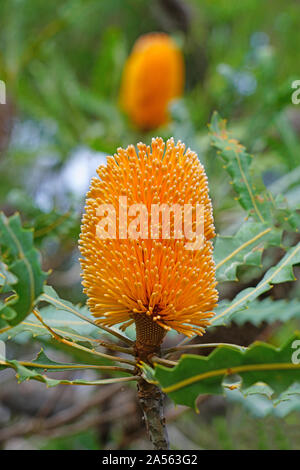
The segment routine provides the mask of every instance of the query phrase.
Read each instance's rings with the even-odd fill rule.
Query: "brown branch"
[[[169,449],[169,443],[163,409],[164,395],[160,388],[153,384],[149,383],[142,378],[138,383],[138,397],[143,413],[148,434],[155,450],[160,450]]]
[[[148,382],[141,377],[138,383],[138,397],[142,409],[147,431],[149,438],[152,443],[155,450],[160,450],[169,449],[169,443],[163,409],[164,395],[160,388],[155,385]],[[150,318],[146,315],[136,314],[134,316],[136,327],[136,334],[135,353],[137,362],[142,361],[151,365],[151,359],[153,355],[160,356],[160,346],[164,338],[166,331]],[[141,374],[140,368],[137,374]]]

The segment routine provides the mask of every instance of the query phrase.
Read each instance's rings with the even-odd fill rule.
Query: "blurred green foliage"
[[[300,107],[291,103],[292,81],[300,78],[300,31],[298,23],[300,7],[296,0],[264,2],[257,0],[232,1],[224,0],[113,0],[26,0],[0,0],[0,79],[5,81],[7,92],[7,105],[0,105],[0,207],[8,215],[19,210],[24,227],[32,227],[34,243],[42,252],[43,270],[52,269],[48,282],[64,297],[74,302],[84,301],[80,287],[77,244],[82,206],[89,179],[98,163],[103,163],[103,156],[113,153],[117,147],[144,140],[148,144],[153,136],[160,135],[165,138],[172,135],[197,151],[207,171],[217,230],[223,237],[235,234],[242,225],[246,214],[236,201],[235,189],[210,145],[207,126],[215,109],[229,120],[230,129],[252,154],[256,154],[254,170],[274,197],[280,209],[288,202],[290,211],[296,215],[300,207]],[[124,64],[136,39],[141,35],[153,31],[164,31],[172,35],[182,48],[186,66],[185,96],[170,105],[172,119],[169,124],[148,133],[141,132],[132,125],[119,108],[119,87]],[[279,423],[274,417],[259,421],[246,416],[235,403],[223,417],[213,412],[209,424],[200,421],[190,412],[180,419],[178,426],[194,444],[204,448],[295,448],[299,427],[295,412]],[[240,291],[230,281],[235,277],[237,265],[221,279],[229,281],[220,288],[221,297],[226,303],[242,290],[258,284],[263,273],[279,261],[277,252],[267,247],[262,263],[259,256],[248,265],[241,256],[238,269]],[[77,436],[37,443],[40,448],[97,448],[105,444],[91,431]],[[272,312],[278,327],[268,335],[269,342],[282,345],[300,325],[298,315],[278,326],[278,305]],[[283,291],[275,290],[274,298],[293,300],[292,306],[299,312],[299,280],[294,287],[283,286]],[[299,239],[295,233],[283,232],[283,247],[294,246]],[[272,300],[269,294],[265,303],[270,308]],[[243,240],[252,234],[244,229]],[[111,434],[118,442],[118,431]]]

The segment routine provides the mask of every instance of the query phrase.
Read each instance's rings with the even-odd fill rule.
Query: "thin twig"
[[[23,361],[18,362],[23,366],[28,367],[41,368],[45,370],[49,370],[53,369],[54,370],[58,369],[67,370],[72,370],[89,369],[119,371],[128,373],[133,374],[134,370],[133,369],[118,367],[120,366],[104,366],[100,365],[78,364],[59,365],[45,364],[36,363]],[[4,361],[0,361],[0,364],[4,364]]]
[[[139,380],[140,376],[133,375],[130,377],[123,377],[103,379],[98,380],[94,381],[70,380],[63,379],[58,381],[60,385],[72,385],[89,386],[109,384],[121,382],[127,382],[137,380]],[[14,363],[12,363],[0,360],[0,365],[3,365],[12,368],[18,372],[17,367]],[[49,379],[43,373],[43,376],[40,375],[33,377],[36,381],[45,382],[44,378],[45,379]],[[43,364],[43,368],[47,368],[50,367],[46,364]],[[35,363],[29,363],[31,364],[35,367]],[[129,370],[125,369],[126,372],[128,373]]]
[[[198,344],[186,345],[181,345],[163,350],[163,354],[168,354],[179,351],[186,350],[202,348],[213,348],[221,346],[228,346],[237,348],[243,350],[247,348],[245,347],[234,344],[228,343],[196,343]]]
[[[102,385],[110,384],[115,383],[124,383],[139,380],[140,376],[133,376],[129,377],[124,377],[105,379],[97,381],[84,381],[84,382],[77,380],[70,381],[68,380],[60,380],[60,384],[63,385],[70,385],[89,386],[93,386],[101,384]]]
[[[177,362],[168,360],[160,358],[161,357],[156,356],[152,356],[151,360],[152,360],[153,363],[156,363],[168,366],[175,366],[179,363]]]
[[[115,344],[106,342],[101,340],[97,340],[97,341],[99,344],[101,346],[105,348],[124,353],[130,355],[134,355],[134,351],[133,348],[129,347],[122,347]]]
[[[197,337],[197,335],[192,335],[194,336],[186,337],[182,340],[179,342],[177,346],[181,346],[188,343]]]

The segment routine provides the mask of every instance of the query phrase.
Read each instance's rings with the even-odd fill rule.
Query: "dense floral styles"
[[[119,148],[115,156],[107,158],[107,165],[100,166],[97,171],[99,177],[93,177],[87,197],[85,211],[82,221],[80,240],[81,260],[84,290],[88,297],[88,304],[98,323],[108,326],[122,323],[124,327],[145,316],[166,330],[172,329],[189,336],[196,333],[203,334],[217,302],[215,267],[212,255],[212,238],[215,236],[211,202],[208,193],[207,178],[203,167],[200,163],[196,154],[179,141],[176,146],[172,138],[165,144],[161,138],[152,139],[151,147],[141,143],[137,145],[138,153],[132,144],[126,149]],[[185,247],[186,238],[178,239],[172,237],[165,239],[161,237],[154,239],[121,239],[120,234],[114,239],[102,239],[97,236],[97,226],[101,218],[98,209],[102,204],[110,204],[115,208],[118,220],[120,214],[119,207],[120,196],[127,196],[128,204],[143,203],[150,211],[152,204],[184,204],[201,205],[204,209],[204,223],[203,227],[204,241],[202,249],[189,251]],[[174,232],[175,219],[171,219],[171,235]]]
[[[169,102],[182,94],[184,79],[184,63],[182,55],[176,44],[167,34],[161,33],[151,33],[141,37],[137,40],[125,66],[122,79],[121,92],[121,105],[135,124],[142,129],[153,129],[167,122],[169,118],[168,109]]]

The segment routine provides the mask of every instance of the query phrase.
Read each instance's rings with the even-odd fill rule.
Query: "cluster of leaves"
[[[5,297],[5,301],[1,301],[0,327],[12,326],[16,325],[26,318],[32,311],[36,300],[43,291],[44,282],[47,276],[41,269],[39,254],[35,248],[33,242],[33,231],[24,229],[17,214],[9,218],[2,214],[0,216],[0,232],[1,262],[1,293],[10,295]]]
[[[19,381],[32,379],[44,382],[48,387],[60,384],[104,384],[114,382],[136,380],[130,367],[135,362],[123,356],[119,357],[99,351],[98,345],[127,354],[131,354],[132,339],[116,329],[99,328],[93,321],[86,307],[75,306],[70,302],[61,299],[51,287],[45,285],[46,274],[41,270],[39,256],[34,244],[33,231],[23,228],[18,215],[7,218],[2,213],[0,221],[1,269],[0,279],[3,298],[1,305],[0,339],[7,341],[25,332],[37,338],[45,345],[54,344],[73,355],[77,363],[58,363],[48,358],[44,351],[30,362],[3,359],[0,363],[1,368],[14,368]],[[266,322],[270,324],[300,318],[300,303],[297,299],[273,301],[271,297],[259,298],[275,285],[295,280],[294,267],[300,263],[300,244],[295,237],[300,225],[299,213],[289,207],[280,196],[274,198],[261,181],[257,182],[251,171],[252,158],[241,144],[230,136],[223,121],[215,113],[210,127],[212,144],[218,149],[218,153],[223,160],[240,204],[246,212],[246,219],[235,235],[223,237],[218,235],[215,246],[215,255],[218,282],[238,280],[243,267],[255,267],[261,271],[260,281],[254,286],[242,290],[231,300],[221,300],[210,328],[220,325],[230,326],[232,320],[241,325],[248,321],[256,325]],[[225,394],[229,401],[239,402],[258,416],[264,416],[271,413],[282,416],[299,407],[300,364],[295,349],[300,345],[300,337],[297,333],[277,347],[263,342],[257,342],[246,348],[228,344],[206,345],[215,348],[209,356],[184,354],[174,368],[158,362],[153,368],[145,365],[143,369],[145,379],[157,383],[177,403],[193,407],[199,394]],[[90,381],[80,380],[61,380],[50,378],[44,372],[89,368],[125,376]],[[279,261],[272,260],[271,266],[264,268],[262,261],[263,255],[271,245],[286,251]],[[283,236],[287,233],[291,234],[291,244],[283,243]],[[119,346],[119,342],[108,342],[111,338],[125,343],[127,348]],[[122,364],[114,367],[114,361]],[[182,348],[190,346],[184,342]]]
[[[33,229],[34,244],[39,248],[47,237],[58,240],[60,244],[69,239],[77,240],[79,233],[79,225],[80,215],[73,206],[64,212],[54,207],[51,211],[41,210],[30,196],[22,191],[14,189],[8,194],[7,203],[13,208],[17,207],[22,216],[25,220],[23,223],[24,228],[28,228]]]

